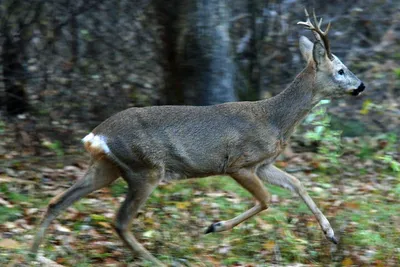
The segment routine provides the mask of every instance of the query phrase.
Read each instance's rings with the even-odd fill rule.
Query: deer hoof
[[[215,232],[215,229],[214,224],[212,224],[206,229],[205,234],[207,234]]]
[[[205,234],[216,232],[224,231],[223,227],[223,223],[221,222],[217,222],[212,224],[206,229]]]
[[[334,236],[330,237],[328,237],[328,240],[337,245],[338,243],[338,239]]]
[[[329,227],[329,228],[323,230],[324,233],[327,240],[328,240],[335,244],[338,244],[338,240],[335,236],[333,229]]]

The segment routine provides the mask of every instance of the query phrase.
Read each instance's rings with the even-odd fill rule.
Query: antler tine
[[[314,23],[319,26],[317,18],[315,13],[315,9],[313,9],[313,15]]]
[[[322,23],[323,19],[322,16],[319,21],[317,20],[315,12],[313,12],[313,15],[315,23],[318,26],[316,27],[323,35],[327,35],[328,32],[330,28],[331,24],[331,22],[329,22],[327,27],[325,31],[322,31],[321,28]]]
[[[296,24],[301,25],[303,25],[309,28],[310,30],[314,28],[314,27],[310,20],[308,11],[306,10],[308,9],[304,9],[305,14],[307,18],[308,19],[304,22],[301,21]]]
[[[308,19],[304,22],[301,22],[301,21],[296,24],[301,25],[302,25],[306,27],[307,28],[312,31],[316,39],[322,41],[319,35],[318,35],[316,27],[312,24],[309,14],[307,10],[308,9],[304,9],[305,14],[307,18]]]
[[[309,18],[309,15],[307,9],[306,8],[304,9],[306,17]]]
[[[314,10],[313,9],[313,14],[314,24],[311,22],[309,14],[306,8],[305,10],[305,14],[307,18],[308,19],[304,22],[299,22],[296,24],[305,26],[307,28],[312,31],[316,39],[323,42],[328,58],[332,59],[333,61],[333,57],[330,51],[330,47],[329,42],[327,35],[330,29],[331,25],[330,21],[325,31],[321,31],[321,27],[323,19],[322,18],[318,21]]]
[[[327,35],[329,31],[331,26],[331,22],[329,22],[325,31],[324,30],[325,35]]]

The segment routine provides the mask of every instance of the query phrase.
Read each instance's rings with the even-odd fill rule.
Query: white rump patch
[[[83,144],[84,143],[89,142],[91,142],[92,138],[93,140],[94,135],[95,134],[91,133],[87,135],[82,139]]]
[[[82,139],[83,144],[84,143],[88,143],[89,147],[93,148],[94,149],[99,149],[103,151],[105,152],[103,153],[109,154],[110,152],[110,150],[106,142],[106,137],[104,136],[99,135],[95,135],[92,133],[91,133],[87,135]]]

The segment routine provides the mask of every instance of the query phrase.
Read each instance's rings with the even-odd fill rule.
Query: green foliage
[[[379,150],[374,156],[374,157],[382,162],[387,165],[389,169],[393,171],[393,172],[400,173],[400,164],[394,157],[395,152],[399,153],[400,151],[396,151],[398,146],[397,141],[398,143],[398,138],[396,134],[394,133],[389,133],[387,134],[383,134],[377,137],[377,139],[386,141],[385,142],[385,146],[384,144],[383,149]]]
[[[57,140],[53,142],[49,141],[45,141],[41,144],[45,147],[49,149],[55,153],[56,155],[60,157],[64,155],[64,151],[62,147],[62,145],[60,141]]]
[[[111,186],[111,191],[113,196],[123,196],[127,191],[127,186],[126,182],[122,179],[117,179]]]
[[[109,220],[102,214],[91,214],[90,217],[93,221],[98,222],[104,222]]]
[[[17,203],[22,202],[26,202],[30,200],[29,196],[13,191],[8,188],[7,184],[2,184],[0,187],[0,192],[6,196],[10,201]]]
[[[380,114],[381,114],[387,110],[387,107],[383,105],[377,104],[372,102],[372,100],[368,99],[363,102],[362,108],[360,112],[363,115],[367,115],[370,111],[374,111],[379,113]]]
[[[400,68],[396,68],[395,70],[394,68],[394,73],[395,73],[398,79],[400,79]]]
[[[374,140],[378,143],[382,143],[381,147],[373,147],[369,142],[362,142],[360,147],[354,144],[349,144],[344,147],[341,138],[341,131],[333,130],[331,126],[331,118],[327,113],[326,107],[324,105],[329,103],[329,100],[322,100],[317,107],[306,117],[304,124],[312,128],[305,133],[306,140],[317,143],[319,156],[325,161],[329,162],[331,165],[330,167],[340,168],[340,164],[339,160],[342,154],[346,151],[350,151],[354,149],[360,150],[356,155],[362,160],[373,159],[385,164],[389,170],[396,173],[400,173],[400,163],[396,160],[395,155],[397,153],[398,141],[398,136],[394,133],[386,133],[368,139]],[[362,114],[367,114],[370,110],[381,111],[384,109],[382,106],[374,104],[371,100],[366,100],[361,111]]]
[[[392,171],[396,172],[400,172],[400,163],[395,160],[391,155],[383,155],[385,156],[380,156],[377,158],[383,161],[383,162],[389,166]]]
[[[372,156],[375,152],[373,147],[371,147],[368,143],[364,142],[363,142],[359,152],[358,151],[357,156],[362,160],[367,160],[367,159],[372,157]]]
[[[13,221],[21,217],[22,213],[23,212],[19,209],[14,207],[9,208],[4,206],[0,206],[0,223],[4,223],[8,221]]]
[[[396,195],[399,195],[400,197],[400,183],[398,184],[396,185],[398,186],[396,186],[394,191]]]
[[[1,205],[0,206],[0,223],[3,223],[7,221],[13,221],[21,217],[22,216],[22,212],[20,208],[14,207],[8,207]],[[28,201],[29,198],[26,196],[9,190],[7,186],[7,184],[2,184],[0,187],[0,195],[6,197],[8,201],[15,203],[23,202],[24,201]]]
[[[335,166],[339,164],[339,158],[342,154],[341,131],[332,130],[330,126],[331,118],[327,113],[327,110],[325,106],[323,106],[331,102],[328,100],[322,100],[317,106],[306,118],[304,123],[307,125],[312,125],[312,129],[306,132],[305,138],[310,141],[319,143],[318,151],[324,160],[328,161]]]

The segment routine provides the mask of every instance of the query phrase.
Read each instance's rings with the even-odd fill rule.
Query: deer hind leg
[[[108,185],[118,178],[120,174],[119,170],[116,166],[106,159],[93,160],[88,170],[84,176],[77,180],[75,184],[67,190],[55,197],[51,200],[43,217],[35,237],[31,250],[32,254],[36,254],[46,231],[52,220],[56,218],[60,213],[71,205],[76,201],[82,198],[92,192]]]
[[[126,170],[122,177],[128,182],[128,193],[117,214],[114,225],[115,230],[119,236],[123,241],[132,251],[136,255],[152,262],[158,266],[163,266],[163,264],[153,256],[140,244],[129,230],[132,221],[136,216],[140,207],[143,205],[149,196],[156,187],[161,179],[163,174],[163,171],[150,170],[145,172],[134,173],[130,170]]]
[[[258,170],[258,174],[261,179],[269,183],[277,185],[285,188],[297,193],[301,197],[305,203],[313,213],[318,221],[327,239],[337,245],[338,241],[334,234],[334,232],[329,222],[324,215],[318,208],[310,196],[309,196],[301,182],[295,177],[281,170],[276,167],[271,165],[272,166],[266,166]]]
[[[221,221],[214,223],[208,227],[205,233],[218,232],[225,231],[231,229],[237,225],[250,218],[262,211],[268,209],[268,204],[270,200],[270,196],[268,192],[261,181],[253,171],[247,169],[243,169],[231,175],[232,178],[236,180],[239,184],[253,195],[258,201],[258,202],[255,206],[234,218],[226,221]]]

